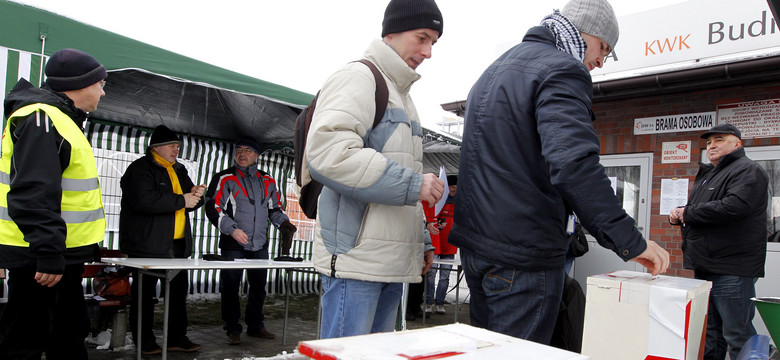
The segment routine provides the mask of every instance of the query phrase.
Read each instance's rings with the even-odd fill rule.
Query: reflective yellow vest
[[[10,128],[15,119],[25,117],[37,111],[42,111],[47,115],[58,132],[71,146],[70,165],[63,171],[61,183],[62,188],[61,215],[67,226],[66,248],[71,248],[84,246],[100,242],[104,239],[106,224],[96,166],[91,146],[81,130],[71,118],[55,107],[38,103],[25,106],[17,110],[10,116],[2,137],[2,154],[0,158],[0,244],[13,246],[28,247],[30,243],[24,242],[24,236],[8,214],[7,195],[10,189],[10,170],[14,144],[11,140]]]

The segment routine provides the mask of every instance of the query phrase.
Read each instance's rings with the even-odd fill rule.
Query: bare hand
[[[674,225],[684,224],[684,211],[685,207],[678,207],[680,208],[676,208],[672,209],[669,215],[669,222]]]
[[[203,184],[195,186],[194,186],[191,191],[192,194],[200,198],[203,195],[207,188],[207,185]]]
[[[647,248],[643,253],[630,260],[640,264],[649,270],[653,276],[663,273],[665,273],[669,266],[670,262],[670,257],[669,253],[655,242],[647,239]]]
[[[430,234],[435,235],[439,234],[440,230],[439,229],[436,225],[436,223],[427,223],[426,227]]]
[[[248,243],[248,237],[246,233],[242,230],[238,228],[236,229],[235,229],[231,235],[237,242],[243,245],[249,244]]]
[[[195,195],[196,194],[190,193],[183,194],[185,201],[185,208],[193,208],[197,205],[200,200],[200,196]]]
[[[423,180],[422,185],[420,191],[419,199],[423,201],[427,201],[430,207],[431,207],[440,200],[443,194],[444,190],[444,185],[443,181],[439,180],[437,176],[432,173],[427,173],[423,175]]]
[[[34,278],[40,285],[50,287],[54,286],[61,280],[62,276],[61,274],[51,274],[36,272]]]
[[[424,275],[429,271],[433,264],[434,250],[429,250],[424,253],[424,261],[422,275]]]

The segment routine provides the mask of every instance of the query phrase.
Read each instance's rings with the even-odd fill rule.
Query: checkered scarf
[[[553,32],[556,42],[556,47],[560,50],[570,54],[579,60],[584,61],[586,48],[586,44],[579,31],[573,23],[565,17],[556,9],[554,12],[543,19],[540,25],[548,28]]]

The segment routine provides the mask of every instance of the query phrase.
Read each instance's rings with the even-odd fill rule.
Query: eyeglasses
[[[235,151],[238,155],[239,154],[243,153],[250,154],[254,152],[254,150],[248,147],[239,147],[235,149]]]

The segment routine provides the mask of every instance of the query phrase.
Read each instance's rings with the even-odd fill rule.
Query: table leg
[[[321,301],[323,292],[322,289],[322,283],[320,280],[319,282],[318,290],[319,294],[318,306],[317,321],[317,329],[316,338],[319,339],[321,338],[321,326],[322,306]]]
[[[285,269],[284,273],[285,277],[284,281],[285,290],[285,300],[284,313],[283,328],[283,332],[282,345],[286,345],[287,322],[288,318],[289,296],[291,284],[290,275],[290,269]]]
[[[143,279],[143,275],[139,268],[138,273],[138,281],[137,314],[136,312],[137,327],[135,337],[136,341],[137,355],[137,360],[142,360],[142,336],[141,334],[143,313],[142,312]]]
[[[426,297],[428,289],[427,288],[427,273],[422,275],[423,289],[423,293],[422,295],[423,299],[421,304],[422,312],[422,324],[424,328],[426,324],[426,305],[427,307]],[[428,270],[430,271],[434,269],[435,264]]]
[[[458,321],[458,315],[460,307],[459,297],[459,293],[460,275],[462,268],[459,264],[457,267],[456,278],[456,304],[455,309],[454,322],[457,323]]]
[[[164,306],[163,331],[162,358],[162,360],[167,360],[168,334],[168,329],[169,325],[168,320],[169,311],[170,281],[170,277],[168,276],[171,272],[170,270],[166,271],[165,284]]]

